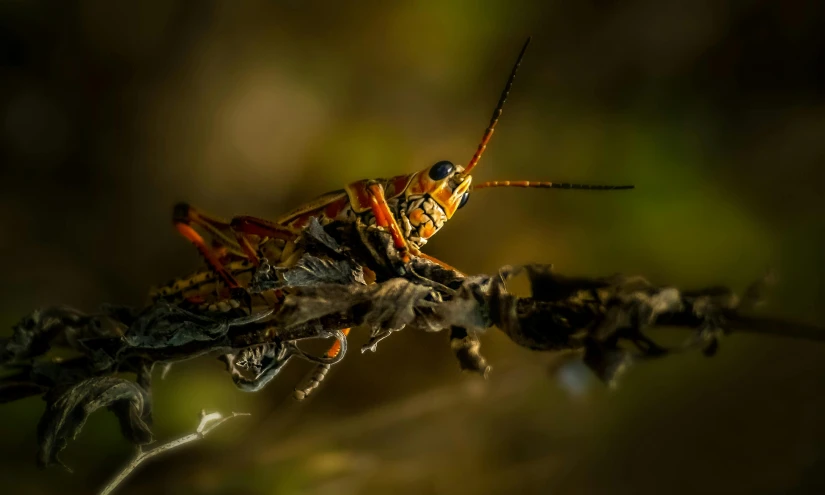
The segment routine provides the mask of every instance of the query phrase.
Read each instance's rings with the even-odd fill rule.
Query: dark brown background
[[[412,2],[18,1],[0,2],[0,256],[4,265],[0,323],[6,329],[34,308],[61,303],[92,311],[101,302],[141,304],[149,287],[200,266],[196,253],[170,227],[171,204],[182,199],[224,216],[247,213],[272,218],[305,200],[353,180],[412,172],[443,158],[465,164],[472,154],[519,47],[528,33],[535,37],[477,179],[524,179],[637,184],[635,192],[600,193],[497,190],[479,192],[428,247],[428,252],[474,274],[511,263],[546,262],[569,274],[640,273],[658,283],[692,287],[724,283],[739,290],[772,266],[782,277],[768,314],[823,324],[825,292],[822,4],[814,1],[427,1]],[[190,432],[200,409],[252,412],[196,446],[152,463],[132,477],[122,494],[454,494],[543,493],[566,494],[825,493],[825,345],[740,334],[725,340],[717,358],[688,355],[634,368],[613,394],[576,367],[549,374],[550,356],[520,350],[497,333],[485,337],[484,349],[495,368],[489,382],[459,373],[444,336],[401,333],[381,344],[378,354],[350,353],[314,400],[297,406],[286,397],[305,370],[296,364],[266,391],[252,396],[235,390],[217,361],[201,360],[177,366],[156,388],[156,431],[161,440]],[[95,415],[64,457],[76,473],[34,469],[35,426],[44,404],[35,398],[0,408],[0,476],[4,493],[93,493],[130,454],[110,414]],[[352,338],[357,350],[365,335],[357,331]]]

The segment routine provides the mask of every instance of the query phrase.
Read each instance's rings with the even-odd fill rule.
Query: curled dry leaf
[[[38,434],[39,448],[37,460],[40,465],[45,466],[60,462],[58,455],[67,446],[67,441],[74,438],[80,431],[91,413],[103,407],[107,407],[114,412],[120,423],[122,434],[131,442],[138,445],[152,442],[152,435],[146,419],[150,413],[145,391],[137,383],[111,376],[89,378],[63,390],[52,390],[47,395],[47,408],[38,425]]]

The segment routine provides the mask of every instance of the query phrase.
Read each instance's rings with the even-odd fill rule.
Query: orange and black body
[[[383,191],[384,200],[399,226],[404,237],[413,249],[420,248],[439,230],[460,206],[460,200],[453,200],[467,192],[470,184],[469,179],[460,184],[452,183],[448,180],[433,180],[430,173],[417,172],[412,174],[393,177],[389,179],[363,180],[351,183],[342,190],[326,194],[317,200],[280,218],[277,222],[297,231],[306,226],[313,216],[323,225],[336,221],[353,221],[359,216],[366,225],[376,224],[376,216],[373,209],[374,194],[370,191],[370,187],[379,186]]]
[[[491,138],[529,42],[528,38],[518,57],[479,145],[466,168],[442,160],[420,171],[387,179],[362,180],[351,183],[343,188],[323,195],[273,221],[249,216],[236,217],[227,222],[203,213],[187,205],[177,205],[173,219],[179,232],[196,246],[209,265],[209,269],[159,288],[152,293],[152,297],[199,305],[200,309],[225,310],[241,306],[236,295],[243,293],[263,256],[270,265],[289,267],[302,255],[293,240],[314,217],[323,227],[335,222],[357,223],[387,230],[403,262],[408,263],[412,257],[422,257],[450,269],[449,265],[422,253],[421,249],[467,201],[472,190],[494,187],[514,187],[580,189],[627,189],[633,186],[590,186],[544,182],[514,181],[491,181],[472,187],[472,171],[477,165]],[[277,306],[282,295],[276,291],[270,294],[246,295],[253,300],[248,306]],[[206,231],[211,239],[209,244],[197,230]],[[326,355],[333,356],[339,351],[334,346]]]

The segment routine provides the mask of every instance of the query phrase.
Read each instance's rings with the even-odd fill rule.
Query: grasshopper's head
[[[456,211],[465,205],[468,200],[472,178],[468,175],[463,174],[464,169],[448,161],[440,161],[413,175],[412,181],[405,192],[407,197],[424,197],[431,200],[440,207],[446,219],[451,218]]]
[[[462,208],[467,202],[471,191],[472,177],[470,173],[477,165],[491,138],[523,57],[530,42],[529,37],[523,46],[500,97],[489,124],[475,153],[466,167],[457,166],[448,161],[440,161],[425,169],[409,176],[400,210],[407,237],[413,244],[420,247],[446,223],[458,209]],[[514,181],[488,181],[477,185],[472,189],[480,189],[494,187],[520,187],[600,190],[632,189],[633,186],[587,185],[549,182]]]
[[[528,37],[512,70],[489,125],[476,152],[465,169],[448,161],[440,161],[429,167],[412,175],[405,191],[401,212],[403,221],[408,239],[418,246],[422,245],[444,225],[458,209],[462,208],[468,201],[472,179],[470,172],[477,164],[492,135],[518,68],[530,41]]]
[[[404,193],[404,198],[400,210],[407,238],[418,247],[424,245],[430,237],[436,233],[453,215],[456,211],[465,205],[469,197],[469,191],[472,180],[470,176],[462,174],[463,168],[455,165],[448,161],[440,161],[435,164],[412,175]]]

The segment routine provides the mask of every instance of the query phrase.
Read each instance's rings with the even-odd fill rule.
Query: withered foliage
[[[58,455],[79,432],[89,414],[105,406],[118,417],[124,436],[136,446],[151,442],[151,375],[154,367],[205,355],[220,356],[237,386],[247,391],[260,390],[293,356],[330,366],[343,359],[347,347],[335,358],[310,356],[297,345],[306,339],[334,337],[346,343],[341,329],[363,326],[370,330],[370,341],[362,350],[375,350],[380,341],[398,331],[449,331],[450,344],[462,369],[487,375],[491,369],[480,352],[480,334],[495,327],[517,344],[538,351],[575,351],[598,377],[609,384],[633,362],[694,348],[712,356],[717,350],[719,337],[731,330],[744,329],[822,340],[820,329],[744,316],[759,300],[767,280],[755,283],[741,298],[721,286],[691,292],[653,285],[641,277],[615,275],[603,278],[580,278],[560,276],[544,265],[505,267],[493,275],[467,276],[417,257],[408,265],[402,264],[383,231],[360,226],[323,228],[315,222],[306,229],[300,242],[306,253],[294,267],[283,269],[261,264],[247,290],[253,293],[279,289],[288,295],[277,311],[242,308],[218,314],[202,312],[163,301],[141,308],[105,306],[97,313],[88,315],[64,306],[35,311],[15,326],[12,337],[0,341],[0,403],[41,394],[48,405],[38,427],[40,465],[59,463]],[[657,326],[691,328],[691,338],[675,349],[657,344],[647,332]],[[532,291],[531,297],[518,297],[507,290],[508,280],[522,272],[528,277]],[[364,259],[376,277],[375,283],[365,282]],[[69,357],[54,358],[55,349]],[[135,375],[134,381],[122,378],[124,373]]]

